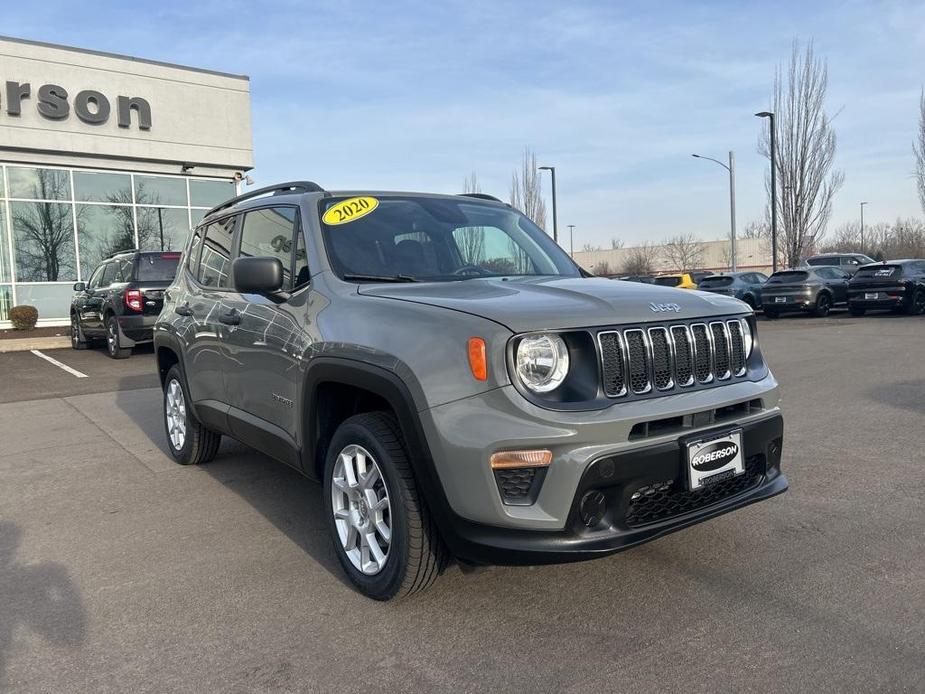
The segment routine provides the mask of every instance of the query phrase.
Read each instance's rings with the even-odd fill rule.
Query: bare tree
[[[17,265],[17,279],[21,281],[54,281],[76,279],[73,220],[71,205],[49,202],[13,203],[11,216],[15,238]],[[46,200],[70,199],[69,183],[66,173],[55,170],[39,169],[31,193],[32,198]]]
[[[612,250],[618,250],[624,248],[624,242],[616,237],[612,237],[610,242]]]
[[[650,244],[646,243],[641,246],[634,247],[627,249],[621,268],[620,273],[626,275],[649,275],[654,272],[658,254],[658,248]]]
[[[913,144],[913,150],[915,155],[916,163],[915,175],[918,193],[923,211],[925,213],[925,89],[920,93],[919,118],[917,136]]]
[[[751,220],[745,224],[742,230],[738,234],[738,238],[749,239],[758,239],[767,238],[769,235],[769,228],[766,222],[759,222],[755,220]]]
[[[582,249],[583,252],[591,252],[598,251],[602,250],[600,246],[588,243],[584,243]]]
[[[844,182],[844,173],[833,168],[836,149],[836,136],[825,110],[827,87],[827,61],[815,57],[812,42],[803,50],[795,40],[786,76],[779,65],[776,71],[772,95],[777,141],[775,166],[777,174],[778,195],[779,243],[786,266],[797,266],[806,252],[824,235],[831,211],[833,197]],[[770,137],[766,131],[758,148],[766,157],[770,157]]]
[[[591,270],[592,274],[599,276],[609,276],[613,274],[611,270],[609,262],[605,260],[603,260],[594,265]]]
[[[663,245],[663,251],[666,259],[676,270],[685,271],[699,269],[703,262],[704,245],[691,234],[687,234],[680,234],[666,239]]]
[[[541,228],[545,229],[546,219],[546,212],[545,203],[541,194],[541,181],[537,165],[535,153],[527,147],[523,155],[520,170],[513,171],[510,194],[510,202],[513,207],[520,210]]]
[[[484,260],[484,240],[485,236],[483,227],[467,227],[462,229],[458,237],[459,250],[466,264],[473,265],[481,265]],[[463,182],[463,193],[478,193],[482,192],[476,172],[473,171]]]

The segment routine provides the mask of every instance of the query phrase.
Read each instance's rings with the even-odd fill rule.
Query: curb
[[[0,353],[5,353],[27,351],[35,349],[52,349],[69,348],[71,345],[69,337],[58,336],[60,337],[44,337],[0,340]]]

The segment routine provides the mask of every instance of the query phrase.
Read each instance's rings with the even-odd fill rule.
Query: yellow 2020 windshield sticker
[[[326,210],[322,218],[323,222],[328,225],[339,225],[348,223],[356,220],[371,213],[378,207],[379,203],[378,199],[367,196],[350,198],[337,203]]]

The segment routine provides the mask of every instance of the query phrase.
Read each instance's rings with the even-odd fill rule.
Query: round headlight
[[[742,319],[741,322],[743,333],[743,338],[746,360],[751,354],[754,341],[749,321],[746,319]]]
[[[539,334],[524,337],[518,345],[515,360],[517,374],[523,384],[530,390],[537,393],[550,392],[562,384],[568,372],[569,366],[568,349],[563,339],[555,334]]]

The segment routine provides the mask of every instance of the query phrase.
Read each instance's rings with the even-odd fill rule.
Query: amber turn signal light
[[[490,464],[492,469],[503,469],[533,467],[546,467],[550,465],[552,461],[552,452],[549,450],[521,450],[519,451],[506,451],[493,454],[490,459]]]
[[[486,381],[488,377],[487,352],[484,339],[479,337],[471,337],[468,341],[468,358],[470,369],[475,379],[481,381]]]

